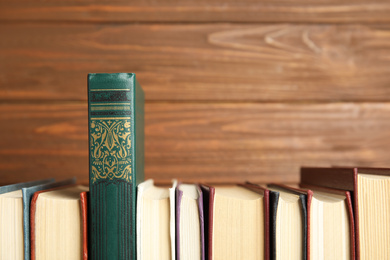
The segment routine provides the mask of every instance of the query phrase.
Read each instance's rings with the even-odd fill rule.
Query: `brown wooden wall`
[[[85,184],[88,180],[87,109],[86,77],[88,72],[135,72],[146,93],[146,175],[164,183],[175,177],[185,181],[234,182],[249,180],[255,182],[298,182],[299,166],[360,165],[390,167],[390,5],[389,1],[347,0],[244,0],[240,1],[206,0],[170,1],[78,0],[14,1],[0,0],[0,184],[52,176],[63,178],[75,175]]]

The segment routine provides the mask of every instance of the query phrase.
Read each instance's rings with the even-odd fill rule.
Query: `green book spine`
[[[135,74],[129,73],[117,73],[113,74],[88,74],[88,81],[89,144],[90,207],[90,258],[96,260],[136,259],[136,187],[144,178],[144,96],[143,91],[136,79]]]

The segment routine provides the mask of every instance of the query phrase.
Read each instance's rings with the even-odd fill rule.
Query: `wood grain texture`
[[[319,101],[390,101],[390,26],[334,25],[242,25],[220,24],[182,25],[156,25],[52,24],[8,24],[0,26],[0,74],[0,101],[86,100],[86,75],[90,72],[135,72],[145,91],[147,100],[160,101],[256,101],[262,102]]]
[[[118,0],[114,1],[104,0],[89,0],[85,1],[75,0],[68,1],[62,0],[54,0],[38,1],[28,0],[14,1],[0,0],[0,20],[7,21],[64,21],[111,22],[283,22],[346,23],[367,22],[374,23],[390,21],[390,3],[385,0],[360,0],[356,1],[350,0],[322,0],[318,1],[308,0],[264,0],[260,1],[252,0],[235,1],[231,0],[194,0],[182,1],[174,0],[152,1],[148,0],[132,1]]]
[[[388,152],[390,148],[390,103],[378,103],[282,104],[191,104],[147,103],[145,113],[146,119],[145,126],[146,177],[155,178],[157,182],[168,183],[173,178],[178,178],[184,181],[197,181],[218,183],[250,181],[255,182],[298,182],[299,166],[361,165],[390,167]],[[0,123],[2,131],[0,138],[0,183],[6,183],[48,177],[66,178],[74,175],[86,184],[88,177],[87,107],[85,103],[71,103],[67,104],[24,104],[0,104]]]

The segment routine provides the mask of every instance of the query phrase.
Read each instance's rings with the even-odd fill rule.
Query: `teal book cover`
[[[88,75],[88,103],[89,125],[89,164],[90,186],[90,253],[91,259],[110,260],[136,259],[136,187],[144,178],[144,94],[133,73],[117,73],[111,74],[97,73]]]

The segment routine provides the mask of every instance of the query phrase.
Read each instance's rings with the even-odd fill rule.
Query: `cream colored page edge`
[[[169,188],[170,208],[170,228],[171,248],[171,254],[172,260],[175,260],[176,258],[175,246],[176,230],[176,221],[175,219],[176,205],[175,201],[176,202],[175,198],[176,193],[177,181],[176,179],[172,180],[172,186],[173,187]]]
[[[137,213],[136,217],[137,229],[136,227],[137,232],[136,236],[137,242],[137,259],[142,259],[141,248],[141,229],[142,221],[143,217],[141,216],[142,210],[143,195],[146,190],[154,185],[154,183],[152,179],[146,181],[139,184],[137,188]]]

